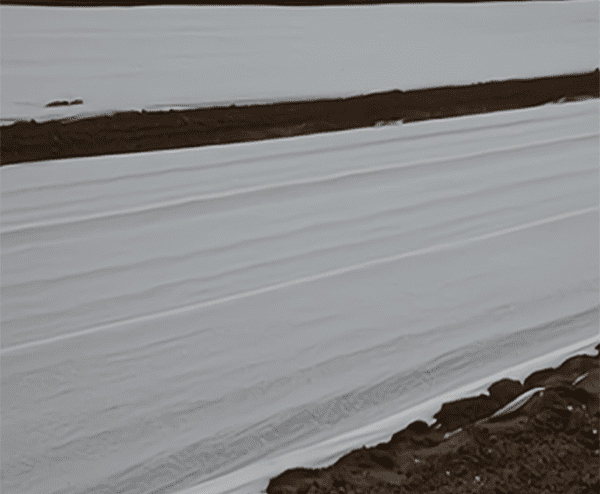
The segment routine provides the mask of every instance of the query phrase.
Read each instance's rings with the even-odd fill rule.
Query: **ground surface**
[[[582,356],[569,359],[556,369],[548,369],[531,374],[524,382],[506,379],[490,386],[489,394],[445,404],[436,416],[437,422],[430,426],[423,422],[415,422],[393,436],[389,442],[351,452],[330,467],[322,469],[292,469],[271,480],[266,494],[361,494],[416,493],[458,494],[493,493],[499,494],[530,493],[594,494],[600,491],[600,415],[598,404],[600,389],[598,357]],[[520,395],[536,388],[541,389],[519,408],[509,407],[503,415],[492,416]]]
[[[169,494],[187,488],[206,494],[257,482],[263,490],[272,476],[300,463],[298,455],[319,463],[365,444],[376,444],[407,424],[392,413],[415,410],[448,392],[529,363],[552,352],[580,350],[598,337],[598,101],[586,101],[467,117],[223,146],[17,164],[2,168],[2,369],[2,491],[11,494]],[[384,6],[350,9],[201,8],[137,9],[42,9],[2,5],[2,121],[59,118],[127,109],[151,109],[297,99],[587,71],[597,66],[598,2],[579,2],[469,6]],[[148,117],[130,113],[112,143],[129,140],[132,130],[152,145],[166,128],[126,120]],[[50,156],[97,142],[95,127],[62,141],[50,124]],[[360,119],[395,120],[387,94],[378,104],[367,98],[358,103]],[[13,160],[27,145],[24,135],[44,153],[37,124],[24,123],[13,135]],[[307,132],[303,120],[290,125],[289,112],[278,127],[268,125],[251,139]],[[442,105],[402,117],[408,120],[472,112],[457,103],[450,110]],[[172,136],[204,134],[184,120],[169,113]],[[208,119],[219,143],[233,108]],[[552,89],[546,100],[526,91],[519,96],[535,105],[568,96]],[[345,105],[324,115],[337,114],[336,129],[354,125]],[[233,135],[256,125],[250,114]],[[119,119],[97,119],[115,128]],[[379,473],[384,491],[391,479]],[[581,448],[578,437],[564,447]]]
[[[196,493],[223,492],[225,483],[211,490],[201,484],[247,468],[243,480],[256,479],[264,490],[269,478],[306,460],[277,463],[289,453],[332,440],[510,367],[598,336],[598,100],[589,100],[518,110],[256,142],[168,151],[72,159],[1,167],[2,327],[2,492],[12,494],[173,492],[199,485]],[[343,451],[385,440],[408,423],[402,418],[384,422],[363,436],[311,449],[308,460],[341,456]]]
[[[1,136],[1,164],[74,157],[136,152],[248,141],[366,127],[400,120],[410,122],[529,107],[548,103],[600,96],[599,73],[597,69],[586,74],[559,76],[518,81],[491,82],[463,87],[447,87],[403,92],[397,91],[347,99],[196,110],[142,113],[133,112],[71,121],[52,121],[44,123],[22,122],[0,128]]]
[[[598,66],[599,3],[594,0],[569,2],[528,2],[461,5],[390,5],[314,8],[240,7],[159,7],[83,9],[73,8],[42,8],[1,5],[2,59],[1,123],[34,119],[38,121],[73,116],[97,115],[117,111],[164,110],[345,97],[395,90],[405,90],[489,81],[588,72]],[[82,105],[46,107],[50,102],[82,100]]]

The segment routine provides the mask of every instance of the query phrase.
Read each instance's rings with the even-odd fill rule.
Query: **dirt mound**
[[[588,494],[600,492],[600,413],[598,405],[600,392],[599,356],[580,355],[569,359],[556,369],[546,369],[533,373],[523,382],[504,379],[489,387],[490,396],[482,395],[445,404],[435,416],[436,422],[431,426],[418,420],[393,436],[389,442],[353,451],[329,467],[321,469],[290,469],[270,481],[266,494],[350,494],[419,493],[428,492],[440,494],[493,493],[539,493]]]

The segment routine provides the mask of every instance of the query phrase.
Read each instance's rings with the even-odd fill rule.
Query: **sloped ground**
[[[287,471],[271,480],[266,492],[270,494],[331,494],[434,493],[441,494],[460,493],[550,493],[579,494],[600,492],[599,393],[599,361],[598,355],[572,357],[555,369],[544,369],[529,376],[523,383],[506,379],[493,384],[489,389],[489,394],[445,404],[435,416],[437,422],[430,427],[424,422],[415,422],[393,436],[389,442],[351,452],[328,468],[313,470],[300,468]],[[528,390],[532,396],[529,400],[514,400]]]
[[[270,478],[307,461],[298,447],[335,459],[355,448],[388,440],[401,426],[376,427],[368,441],[339,449],[336,440],[320,452],[315,446],[372,423],[380,413],[395,415],[395,402],[414,406],[460,383],[470,383],[561,348],[574,348],[598,334],[598,100],[509,112],[242,145],[49,162],[2,168],[2,399],[2,492],[20,494],[172,493],[183,491],[220,494],[229,480],[257,481],[253,494],[266,488]],[[519,372],[519,379],[548,362]]]

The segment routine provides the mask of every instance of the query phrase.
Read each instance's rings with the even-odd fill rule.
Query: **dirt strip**
[[[436,422],[431,426],[418,420],[392,436],[391,441],[369,448],[362,448],[347,454],[330,467],[319,469],[300,468],[289,470],[270,480],[266,494],[361,494],[424,493],[447,494],[490,493],[494,494],[531,493],[591,494],[600,492],[600,413],[599,409],[600,373],[598,356],[581,355],[568,359],[558,367],[535,372],[523,382],[507,379],[496,382],[488,390],[489,394],[445,404],[435,416]],[[529,399],[515,400],[527,392],[531,391]]]
[[[373,126],[398,121],[409,122],[531,107],[549,103],[600,97],[599,70],[587,73],[519,80],[495,81],[465,86],[453,86],[405,91],[398,90],[342,99],[332,99],[244,106],[235,106],[176,111],[140,112],[132,111],[79,119],[51,121],[47,122],[23,121],[0,127],[0,165],[34,161],[181,148],[268,139]]]
[[[442,3],[477,3],[505,1],[537,1],[535,0],[429,0],[425,1],[413,0],[390,0],[386,1],[378,0],[275,0],[217,0],[213,1],[159,0],[3,0],[2,4],[42,6],[85,7],[104,7],[115,6],[124,7],[158,5],[183,5],[187,6],[200,5],[206,6],[223,5],[259,5],[282,6],[319,6],[352,5],[397,4]]]

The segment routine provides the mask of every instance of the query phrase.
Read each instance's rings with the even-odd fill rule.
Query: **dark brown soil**
[[[437,420],[432,426],[418,420],[393,436],[389,442],[351,452],[329,467],[321,469],[300,468],[289,470],[270,480],[266,494],[365,494],[416,493],[457,494],[475,493],[520,494],[538,493],[589,494],[600,492],[600,418],[599,405],[600,379],[599,356],[582,355],[571,358],[555,369],[546,369],[532,374],[523,382],[505,379],[494,384],[489,389],[490,396],[483,395],[445,404],[435,416]],[[525,391],[540,387],[544,389],[535,393],[524,405],[497,416],[491,416]]]
[[[381,4],[438,3],[479,3],[495,1],[534,1],[532,0],[429,0],[425,1],[413,0],[311,0],[220,0],[208,1],[199,0],[195,1],[187,0],[3,0],[2,4],[49,6],[84,7],[96,7],[119,6],[123,7],[153,5],[265,5],[288,6],[305,6]]]
[[[70,120],[56,120],[42,123],[23,121],[0,127],[1,139],[1,165],[23,162],[190,147],[267,139],[350,129],[397,121],[409,122],[530,107],[548,103],[600,96],[599,73],[597,69],[588,73],[521,80],[495,81],[465,86],[454,86],[404,91],[397,90],[343,99],[333,99],[246,106],[236,106],[178,111],[146,112],[123,112],[112,115]]]
[[[78,105],[83,104],[83,102],[80,98],[75,100],[70,101],[62,100],[52,101],[45,105],[47,107],[67,106]]]

